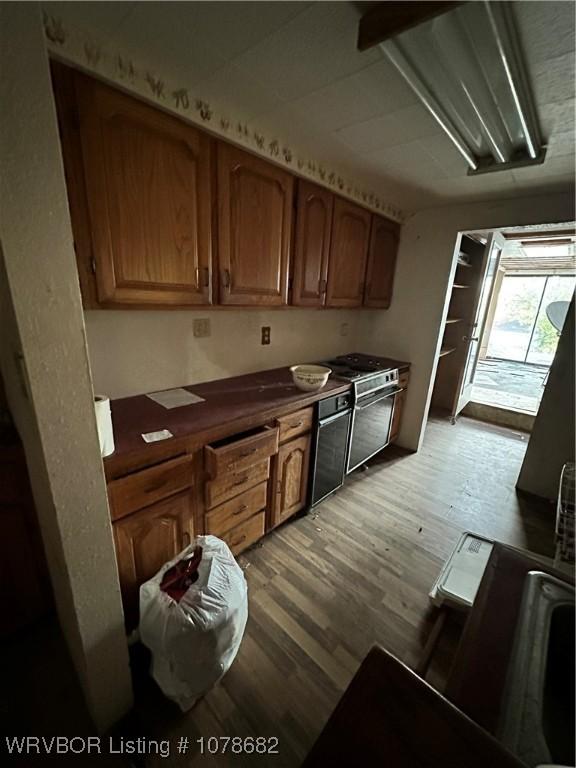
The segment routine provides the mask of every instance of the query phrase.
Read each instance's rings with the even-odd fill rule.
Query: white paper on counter
[[[162,430],[148,433],[141,434],[144,441],[148,443],[164,440],[173,437],[173,435],[167,428]]]
[[[173,389],[147,394],[146,396],[165,408],[170,409],[189,405],[200,402],[204,402],[204,398],[198,396],[182,388]]]

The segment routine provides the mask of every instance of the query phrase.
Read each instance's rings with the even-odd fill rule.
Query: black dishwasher
[[[346,393],[319,401],[314,463],[312,477],[311,507],[342,486],[345,477],[351,417],[351,393]]]

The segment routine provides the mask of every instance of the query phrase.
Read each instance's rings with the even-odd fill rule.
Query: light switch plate
[[[271,342],[271,336],[270,338],[271,331],[271,327],[269,326],[263,326],[261,330],[261,344],[264,345],[269,345]]]
[[[210,320],[209,318],[198,318],[193,320],[193,333],[194,337],[199,338],[209,337],[211,335]]]

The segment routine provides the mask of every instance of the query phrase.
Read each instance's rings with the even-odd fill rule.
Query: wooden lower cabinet
[[[154,504],[115,522],[113,526],[121,588],[127,626],[133,626],[137,623],[139,586],[150,578],[169,560],[173,558],[193,540],[195,534],[192,496],[189,490]]]
[[[219,535],[227,544],[234,555],[238,554],[261,538],[265,532],[265,510],[263,509],[258,513],[239,525]]]
[[[309,434],[290,441],[280,446],[274,465],[272,480],[270,527],[274,527],[305,507],[307,500],[308,479],[310,459],[311,438]]]

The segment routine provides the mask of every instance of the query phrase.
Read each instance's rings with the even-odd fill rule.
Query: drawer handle
[[[241,537],[231,543],[232,548],[233,547],[238,545],[242,543],[247,537],[246,533],[245,535],[244,533]]]
[[[246,504],[242,504],[237,510],[233,512],[233,516],[236,516],[240,514],[246,510],[248,508]]]
[[[146,494],[147,493],[152,493],[160,490],[165,486],[166,482],[166,480],[164,479],[152,485],[151,485],[144,489]]]
[[[233,487],[241,485],[247,482],[249,478],[247,477],[249,476],[244,476],[244,477],[237,481],[232,484]]]
[[[240,458],[244,458],[249,456],[257,452],[258,448],[254,447],[250,449],[245,451],[240,454]]]
[[[304,423],[304,421],[302,420],[298,422],[290,425],[290,428],[293,429],[297,428],[303,425]]]

